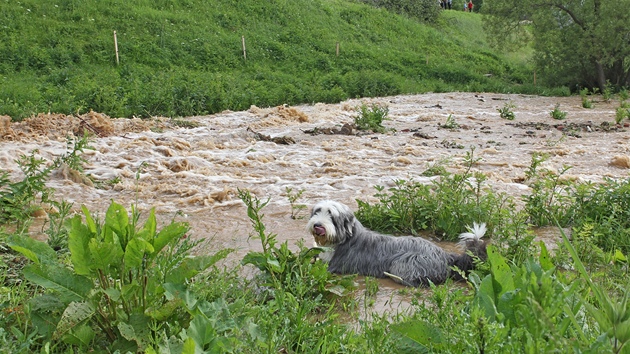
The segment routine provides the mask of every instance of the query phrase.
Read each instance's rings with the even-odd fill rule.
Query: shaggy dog
[[[335,201],[326,200],[318,203],[313,207],[307,226],[307,231],[313,235],[318,246],[331,247],[332,253],[320,255],[322,259],[329,262],[328,269],[331,273],[346,274],[357,274],[382,278],[387,276],[402,284],[410,286],[426,286],[430,283],[437,284],[443,283],[449,276],[461,280],[461,273],[454,269],[455,267],[465,273],[474,267],[473,258],[487,259],[486,243],[481,240],[487,230],[485,224],[475,224],[470,233],[460,234],[460,243],[466,250],[464,254],[449,253],[435,244],[420,237],[404,236],[397,237],[379,234],[364,227],[356,218],[348,206]]]

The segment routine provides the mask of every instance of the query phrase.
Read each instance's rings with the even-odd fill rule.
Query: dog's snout
[[[321,223],[317,222],[313,224],[313,227],[322,227],[323,225]]]

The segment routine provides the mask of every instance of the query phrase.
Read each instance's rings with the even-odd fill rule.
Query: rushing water
[[[55,196],[74,203],[75,211],[85,204],[91,211],[103,213],[112,199],[125,206],[135,203],[144,211],[154,207],[160,221],[166,223],[175,217],[190,222],[192,237],[209,239],[209,249],[236,248],[232,260],[239,260],[250,250],[260,248],[259,241],[248,237],[251,227],[243,204],[236,195],[238,189],[247,189],[260,199],[271,199],[263,214],[267,230],[277,234],[280,242],[288,241],[293,248],[301,241],[310,246],[312,239],[304,230],[306,221],[302,218],[293,219],[287,191],[304,191],[297,203],[310,205],[323,198],[335,199],[356,208],[356,199],[374,201],[375,185],[391,187],[398,178],[429,182],[421,173],[432,165],[445,162],[451,172],[462,171],[464,158],[471,148],[480,160],[474,167],[486,175],[488,187],[514,195],[527,194],[529,187],[521,183],[534,152],[544,152],[552,157],[541,167],[558,171],[566,165],[572,166],[563,178],[599,182],[605,177],[628,178],[629,134],[624,127],[612,128],[606,123],[613,123],[618,102],[595,102],[593,109],[583,109],[579,97],[545,97],[494,94],[446,93],[389,97],[293,107],[251,108],[247,111],[186,118],[199,126],[179,129],[170,119],[138,120],[114,119],[93,114],[82,121],[58,115],[44,115],[19,124],[9,125],[6,119],[0,122],[0,167],[16,179],[22,177],[14,158],[38,148],[41,157],[51,160],[65,152],[68,129],[88,128],[101,134],[90,141],[94,148],[85,154],[85,174],[97,181],[96,185],[69,171],[57,171],[48,185],[56,190]],[[315,129],[319,131],[342,130],[343,125],[354,121],[357,106],[362,103],[387,105],[390,117],[383,125],[396,130],[385,134],[308,134]],[[516,119],[511,121],[500,118],[498,109],[513,102]],[[557,105],[568,113],[565,121],[553,120],[549,113]],[[440,129],[450,115],[460,125],[458,129]],[[383,281],[385,291],[394,291],[397,287]],[[268,138],[280,138],[277,142],[264,140]]]

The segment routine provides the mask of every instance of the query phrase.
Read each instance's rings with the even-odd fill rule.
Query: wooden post
[[[533,81],[535,87],[536,84],[536,72],[534,69],[533,76]]]
[[[336,56],[339,57],[340,49],[340,44],[338,41],[336,44]]]
[[[242,47],[244,59],[246,61],[247,57],[246,59],[246,50],[245,39],[243,35],[242,38]]]
[[[113,33],[114,37],[115,51],[116,60],[116,64],[119,65],[119,54],[117,40],[117,33],[115,30]]]

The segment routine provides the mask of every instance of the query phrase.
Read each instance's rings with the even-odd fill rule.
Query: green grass
[[[532,86],[530,69],[519,59],[506,59],[502,54],[490,49],[484,38],[480,15],[454,11],[443,11],[435,24],[429,25],[364,4],[338,0],[255,1],[212,1],[189,0],[175,3],[164,1],[69,0],[50,2],[41,0],[15,1],[1,0],[0,31],[0,113],[20,119],[38,112],[50,111],[67,114],[82,113],[92,109],[115,117],[184,116],[213,113],[227,109],[242,110],[252,105],[265,106],[318,102],[338,102],[347,98],[426,92],[465,91],[482,91],[560,94],[566,91]],[[120,63],[116,65],[113,31],[117,33]],[[243,58],[242,43],[244,36],[248,59]],[[336,43],[341,53],[336,57]]]

